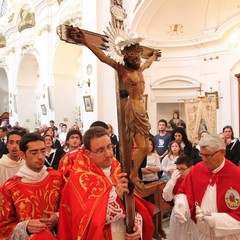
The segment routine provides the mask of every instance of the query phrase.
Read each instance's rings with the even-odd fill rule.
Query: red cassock
[[[9,179],[0,189],[0,239],[8,239],[12,234],[15,228],[18,223],[26,220],[35,219],[46,217],[43,211],[48,211],[57,212],[60,200],[61,192],[64,185],[63,179],[60,173],[52,169],[48,169],[49,174],[45,179],[39,182],[35,183],[23,183],[20,177],[15,176]],[[46,230],[39,234],[46,237],[40,239],[49,240],[55,238],[51,231]],[[31,239],[39,239],[38,234],[31,235]]]
[[[240,168],[235,165],[226,159],[224,167],[220,171],[215,174],[213,174],[211,170],[209,170],[203,162],[201,162],[194,166],[194,167],[185,179],[179,188],[178,193],[183,193],[187,195],[189,205],[193,220],[196,221],[195,216],[195,202],[201,207],[202,200],[206,190],[207,186],[212,183],[216,183],[216,192],[217,196],[216,203],[218,212],[223,212],[228,214],[232,217],[239,221],[240,221],[240,185],[239,181],[240,177]],[[234,193],[234,202],[231,202],[232,196]]]
[[[112,239],[110,225],[105,225],[107,208],[109,195],[112,185],[117,183],[117,176],[120,172],[120,166],[118,161],[114,159],[113,162],[111,172],[111,183],[101,169],[94,164],[85,154],[82,154],[80,159],[76,159],[74,167],[63,191],[60,207],[60,214],[58,226],[58,240],[74,240],[79,239],[86,240],[99,239],[110,240]],[[135,196],[135,202],[136,210],[143,216],[143,240],[152,240],[154,226],[152,221],[153,205]],[[122,200],[118,199],[119,203]]]

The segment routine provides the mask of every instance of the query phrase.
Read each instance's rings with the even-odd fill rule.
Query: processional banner
[[[211,134],[216,134],[216,115],[217,99],[212,97],[211,98],[207,97],[197,97],[199,98],[191,99],[186,99],[184,100],[185,112],[187,129],[186,130],[189,141],[190,141],[195,145],[198,143],[199,139],[199,135],[202,131],[206,130]]]

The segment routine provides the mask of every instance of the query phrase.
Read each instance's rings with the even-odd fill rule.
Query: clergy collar
[[[225,157],[224,159],[220,166],[212,171],[214,174],[218,172],[224,167],[225,163]]]
[[[102,168],[103,173],[105,174],[107,178],[110,178],[111,172],[111,166],[107,168]]]

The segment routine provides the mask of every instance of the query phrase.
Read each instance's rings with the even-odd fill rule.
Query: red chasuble
[[[120,172],[120,166],[118,161],[114,159],[113,162],[110,176],[112,184],[103,172],[101,168],[97,167],[83,152],[80,159],[76,159],[75,164],[67,183],[63,191],[60,207],[60,215],[58,227],[58,236],[59,240],[74,240],[78,239],[86,240],[99,239],[110,240],[112,239],[110,225],[105,225],[107,208],[109,195],[112,185],[117,183],[117,176]],[[135,198],[136,210],[143,216],[143,240],[152,240],[153,230],[154,226],[152,222],[153,205],[139,198]],[[122,200],[118,199],[118,203]]]
[[[47,177],[40,182],[36,183],[23,183],[20,177],[15,176],[9,179],[0,189],[0,239],[8,239],[12,234],[14,230],[16,225],[20,222],[27,220],[40,218],[47,217],[43,212],[44,210],[49,211],[57,212],[60,199],[60,194],[63,187],[64,182],[60,173],[52,169],[47,170],[49,173]],[[45,235],[44,240],[49,240],[55,238],[49,230],[40,234]],[[32,239],[39,239],[35,237],[39,234],[35,234]]]
[[[224,167],[220,171],[215,174],[213,174],[211,170],[209,170],[203,162],[201,162],[194,166],[194,167],[185,179],[183,183],[179,188],[178,193],[183,193],[187,195],[189,205],[193,220],[196,221],[195,216],[195,203],[198,203],[199,206],[201,206],[202,200],[208,185],[216,183],[216,190],[217,196],[216,203],[218,212],[223,212],[228,214],[232,217],[239,221],[240,221],[240,168],[235,165],[226,159]]]

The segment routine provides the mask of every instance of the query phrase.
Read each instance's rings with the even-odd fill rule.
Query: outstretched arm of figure
[[[142,72],[143,71],[151,66],[154,61],[157,60],[160,54],[160,51],[158,50],[154,50],[152,56],[148,58],[145,62],[141,67]]]
[[[89,48],[96,56],[100,61],[112,67],[116,70],[118,71],[118,64],[104,53],[100,48],[96,46],[90,41],[88,39],[82,30],[78,28],[72,28],[70,35],[77,43],[82,44]]]

